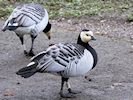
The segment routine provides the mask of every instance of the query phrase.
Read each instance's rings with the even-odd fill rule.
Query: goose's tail
[[[4,25],[2,29],[2,31],[4,31],[8,30],[13,31],[17,29],[19,25],[17,25],[19,24],[14,22],[15,19],[14,18],[8,21],[9,20],[7,20]]]
[[[28,78],[35,74],[37,72],[37,68],[36,68],[38,64],[37,62],[32,62],[28,64],[27,67],[23,68],[16,72],[16,74],[22,76],[20,77]]]

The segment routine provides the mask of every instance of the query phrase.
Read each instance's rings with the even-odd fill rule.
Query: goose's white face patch
[[[91,31],[82,31],[80,35],[81,39],[84,43],[88,43],[91,39],[92,35],[93,37],[93,32]]]

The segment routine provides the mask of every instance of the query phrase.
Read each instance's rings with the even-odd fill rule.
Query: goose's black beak
[[[49,31],[46,33],[45,33],[48,39],[50,40],[51,38],[51,32]]]
[[[49,41],[51,38],[51,36],[48,36]]]
[[[96,40],[93,35],[92,37],[91,35],[91,40]]]

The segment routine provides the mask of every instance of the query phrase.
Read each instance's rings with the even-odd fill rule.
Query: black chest
[[[86,49],[89,50],[92,55],[94,59],[94,63],[92,69],[96,66],[98,59],[98,57],[96,52],[89,44]]]

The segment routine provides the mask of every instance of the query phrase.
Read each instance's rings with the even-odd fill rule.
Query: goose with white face
[[[72,98],[77,96],[74,94],[82,93],[79,91],[73,90],[68,80],[69,80],[70,77],[75,77],[84,76],[96,66],[98,58],[97,59],[97,54],[95,50],[88,42],[91,40],[95,40],[93,36],[93,32],[86,29],[85,29],[83,30],[82,30],[77,39],[77,43],[63,43],[55,44],[46,49],[45,51],[41,52],[32,58],[30,63],[25,67],[19,70],[16,74],[26,78],[30,77],[36,73],[40,72],[41,73],[46,73],[46,72],[55,74],[56,73],[62,77],[61,80],[60,96],[64,98]],[[67,87],[68,93],[64,93],[64,83],[66,83]]]
[[[91,40],[96,40],[93,35],[93,32],[88,30],[83,30],[80,35],[81,39],[84,43],[87,43]]]

